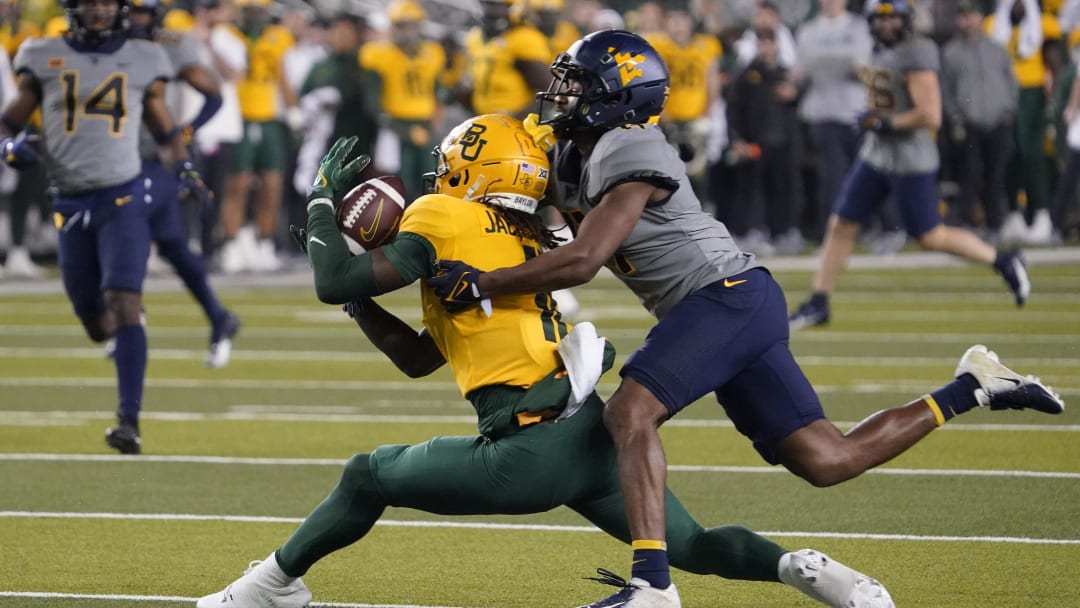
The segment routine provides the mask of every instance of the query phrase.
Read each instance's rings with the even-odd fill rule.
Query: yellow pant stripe
[[[937,426],[941,426],[945,423],[945,419],[939,406],[936,401],[931,395],[927,394],[922,398],[930,408],[934,415]]]
[[[667,545],[665,541],[655,540],[634,540],[631,545],[633,550],[644,549],[653,549],[667,551]]]

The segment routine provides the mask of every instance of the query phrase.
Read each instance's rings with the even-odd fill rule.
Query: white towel
[[[573,330],[557,345],[557,350],[561,357],[571,383],[571,392],[564,410],[557,419],[568,418],[576,413],[595,388],[603,372],[604,338],[598,337],[595,326],[589,322],[575,323]]]
[[[1019,25],[1017,51],[1018,57],[1025,60],[1041,50],[1043,40],[1042,21],[1041,12],[1037,0],[1022,0],[1025,8],[1025,16]],[[1013,27],[1010,18],[1010,14],[1013,0],[998,0],[993,27],[990,35],[992,39],[1007,47],[1011,38]]]

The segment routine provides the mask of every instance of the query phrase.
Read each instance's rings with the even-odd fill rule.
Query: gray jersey
[[[165,51],[171,65],[170,78],[178,79],[184,69],[199,62],[199,42],[192,36],[185,33],[168,30],[158,29],[155,35],[155,40]],[[141,129],[140,142],[140,155],[143,160],[158,160],[160,147],[145,126]]]
[[[703,211],[686,176],[685,164],[657,126],[614,129],[601,137],[588,159],[583,160],[573,147],[565,149],[558,160],[555,178],[560,207],[574,227],[601,199],[603,194],[618,184],[633,181],[647,181],[674,190],[673,195],[661,204],[647,206],[632,231],[620,245],[606,266],[634,292],[645,307],[659,319],[689,294],[709,284],[759,265],[753,255],[739,250],[724,225]]]
[[[128,40],[113,53],[78,52],[62,37],[27,40],[20,48],[15,59],[16,73],[30,73],[40,84],[42,95],[43,132],[46,154],[46,168],[53,183],[61,193],[76,193],[118,185],[134,179],[141,171],[138,143],[145,91],[156,80],[169,78],[172,72],[167,58],[160,46],[146,40]]]
[[[868,102],[870,109],[888,115],[904,112],[914,107],[908,88],[907,76],[910,72],[930,70],[936,73],[940,71],[940,60],[936,44],[925,38],[916,36],[894,47],[875,49],[869,67],[863,76],[868,89]],[[912,131],[900,131],[884,134],[869,132],[859,154],[869,164],[891,174],[903,175],[938,171],[939,165],[938,148],[929,129],[923,128]]]

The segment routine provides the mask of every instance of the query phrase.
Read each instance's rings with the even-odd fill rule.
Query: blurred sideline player
[[[470,118],[453,130],[439,147],[433,194],[419,198],[406,209],[398,235],[390,245],[353,257],[338,231],[332,210],[366,162],[365,156],[347,163],[355,138],[338,140],[325,158],[309,197],[307,234],[297,233],[314,266],[316,293],[326,303],[341,303],[370,340],[410,377],[422,377],[449,363],[462,394],[477,410],[479,435],[435,438],[415,446],[385,445],[350,458],[336,487],[280,548],[222,591],[199,599],[196,608],[302,608],[312,597],[300,577],[321,559],[362,539],[390,505],[449,515],[540,513],[565,504],[615,538],[627,543],[629,531],[618,482],[612,443],[601,422],[603,403],[588,387],[574,399],[583,399],[577,412],[560,418],[572,390],[559,358],[590,363],[594,373],[585,383],[592,386],[616,354],[587,324],[572,328],[563,322],[548,292],[493,299],[491,316],[477,309],[461,314],[446,314],[430,287],[420,287],[424,329],[419,333],[370,299],[432,275],[436,259],[459,256],[489,268],[520,263],[556,243],[534,212],[547,183],[548,160],[515,118],[489,115]],[[842,604],[827,601],[867,578],[833,560],[825,570],[802,577],[797,572],[816,551],[790,552],[745,528],[732,525],[703,529],[667,490],[668,527],[674,564],[689,571],[745,580],[784,582],[836,608]],[[603,580],[616,583],[619,578],[602,571]]]
[[[542,32],[548,39],[549,47],[552,52],[556,53],[567,48],[582,35],[575,25],[565,17],[566,0],[517,0],[511,8],[511,17],[518,22],[530,23]]]
[[[422,195],[422,175],[433,169],[431,150],[433,144],[434,122],[439,112],[437,88],[446,63],[445,51],[440,43],[422,38],[420,26],[426,17],[423,7],[413,0],[396,0],[386,8],[391,27],[390,40],[369,42],[360,51],[360,64],[366,71],[369,106],[380,114],[381,127],[375,148],[374,161],[380,174],[399,174],[406,183],[406,201]]]
[[[459,94],[464,105],[477,114],[504,114],[522,119],[531,111],[536,92],[544,89],[549,79],[548,65],[553,55],[546,37],[534,26],[525,22],[513,22],[510,9],[514,0],[481,0],[482,17],[480,26],[473,28],[467,35],[465,46],[469,62],[468,82]]]
[[[232,339],[240,329],[240,320],[223,307],[210,286],[202,257],[193,253],[189,247],[182,217],[181,201],[177,197],[179,184],[176,176],[164,167],[160,158],[160,150],[148,132],[144,128],[141,143],[143,173],[148,182],[153,203],[150,219],[151,236],[161,256],[168,260],[201,307],[211,326],[209,349],[204,361],[207,367],[218,368],[228,365],[231,355]],[[186,83],[204,96],[204,105],[189,125],[182,127],[181,138],[190,145],[194,133],[212,117],[222,105],[220,85],[216,76],[199,62],[198,42],[189,34],[162,28],[160,22],[163,7],[161,0],[134,0],[129,12],[131,37],[155,41],[165,50],[177,79]],[[213,205],[209,197],[195,202],[204,205]]]
[[[115,361],[119,398],[118,425],[106,431],[106,443],[122,453],[139,453],[142,445],[138,426],[147,357],[147,337],[139,316],[142,309],[141,291],[150,247],[149,198],[140,178],[139,132],[143,120],[159,143],[169,147],[184,191],[202,186],[164,101],[165,83],[174,72],[163,49],[150,41],[129,39],[125,34],[128,6],[125,0],[65,0],[64,7],[71,30],[62,37],[31,40],[23,44],[14,62],[20,88],[14,100],[7,106],[0,121],[0,133],[6,138],[0,147],[7,162],[17,166],[35,161],[21,137],[9,138],[23,129],[35,108],[42,108],[47,171],[56,190],[52,208],[59,233],[59,263],[65,290],[89,337],[97,343],[116,337]]]
[[[365,153],[371,152],[377,127],[373,108],[369,108],[366,97],[365,76],[358,59],[361,47],[365,23],[362,18],[346,13],[339,13],[330,18],[326,33],[328,56],[312,68],[301,88],[299,106],[304,115],[305,127],[293,177],[293,187],[298,194],[305,195],[317,173],[319,164],[333,142],[342,137],[357,137],[357,149]]]
[[[664,19],[666,35],[655,41],[647,37],[668,67],[670,78],[670,94],[660,123],[668,139],[680,152],[680,156],[687,164],[687,171],[696,194],[700,200],[708,200],[706,140],[710,126],[708,110],[720,93],[720,80],[719,61],[722,53],[719,40],[714,36],[703,33],[695,33],[696,25],[695,18],[686,9],[668,8]]]
[[[281,266],[273,241],[283,194],[283,176],[289,151],[286,126],[280,119],[286,107],[296,106],[295,100],[285,81],[282,66],[284,55],[294,43],[293,36],[283,27],[270,23],[269,0],[240,0],[235,3],[241,8],[239,37],[248,43],[248,73],[237,85],[244,125],[243,139],[236,145],[221,204],[221,224],[225,241],[221,249],[221,269],[228,274],[246,271],[277,271]],[[254,174],[258,174],[259,182],[254,214],[255,230],[245,228],[247,204]]]
[[[45,272],[32,261],[26,242],[27,219],[31,212],[36,213],[41,220],[47,220],[47,206],[45,202],[45,176],[41,166],[28,167],[17,174],[9,169],[0,169],[0,196],[7,200],[10,213],[10,243],[1,273],[9,277],[38,278]],[[23,17],[20,0],[0,0],[0,43],[6,52],[1,69],[0,97],[5,105],[13,96],[15,87],[14,78],[11,68],[11,60],[24,40],[39,37],[41,33],[40,28],[32,21]],[[34,122],[33,134],[38,135],[39,116]],[[9,235],[0,235],[1,241]]]
[[[854,248],[859,225],[877,211],[890,194],[895,197],[906,232],[925,250],[939,251],[991,266],[1005,281],[1018,307],[1023,305],[1032,289],[1022,255],[1016,251],[998,251],[968,229],[943,225],[938,206],[937,176],[939,167],[938,147],[933,132],[941,126],[941,94],[938,76],[940,61],[937,46],[930,40],[914,34],[911,24],[911,9],[908,0],[871,0],[865,8],[876,44],[863,78],[868,88],[869,110],[858,120],[867,135],[855,163],[849,170],[830,220],[812,285],[813,294],[789,316],[792,330],[828,323],[830,318],[829,297]]]
[[[657,427],[702,397],[713,393],[737,428],[768,463],[781,465],[816,487],[836,485],[896,457],[951,418],[981,405],[996,409],[1033,409],[1052,414],[1062,413],[1065,403],[1033,377],[1016,375],[983,346],[971,347],[961,359],[954,381],[909,404],[875,413],[844,434],[826,418],[820,399],[790,351],[785,297],[779,285],[753,255],[737,250],[725,226],[704,212],[689,186],[684,164],[653,121],[662,112],[669,78],[661,58],[644,39],[626,31],[606,30],[587,35],[552,63],[553,82],[539,103],[556,109],[545,123],[558,138],[552,195],[577,232],[575,240],[516,266],[483,269],[445,258],[439,262],[440,273],[427,281],[448,309],[467,316],[477,316],[477,304],[512,294],[527,294],[584,283],[606,265],[658,320],[643,343],[623,364],[620,385],[605,406],[604,421],[616,445],[619,474],[633,540],[632,580],[611,596],[588,607],[678,608],[681,604],[670,574],[665,518],[666,459]],[[894,606],[887,592],[875,581],[865,581],[836,598],[840,605],[857,608]],[[804,572],[827,566],[829,561],[809,555]]]

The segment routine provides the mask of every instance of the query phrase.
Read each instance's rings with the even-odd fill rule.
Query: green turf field
[[[139,608],[193,605],[193,598],[219,590],[277,546],[334,485],[345,457],[384,443],[418,442],[437,434],[469,434],[473,418],[445,369],[424,380],[410,380],[391,366],[337,308],[317,303],[309,286],[253,285],[217,281],[223,300],[245,321],[229,368],[208,371],[202,364],[208,329],[190,297],[172,288],[154,288],[146,295],[151,353],[142,426],[146,456],[120,458],[102,442],[116,402],[113,365],[84,336],[58,289],[0,289],[0,608]],[[844,428],[878,409],[907,402],[949,380],[960,354],[973,343],[987,343],[1012,367],[1039,375],[1062,394],[1071,407],[1063,416],[978,410],[960,417],[884,468],[834,488],[818,490],[780,469],[767,467],[709,400],[694,405],[662,430],[671,469],[670,484],[705,525],[739,522],[791,548],[815,547],[883,581],[901,608],[1058,608],[1080,603],[1080,264],[1033,265],[1034,298],[1017,312],[997,277],[979,267],[849,271],[842,279],[831,327],[797,333],[791,343],[834,420]],[[627,574],[630,552],[565,509],[534,516],[447,518],[392,508],[367,539],[319,563],[305,579],[318,601],[335,606],[565,608],[593,601],[613,590],[582,579],[599,566]],[[614,342],[622,359],[640,343],[651,321],[625,289],[604,275],[577,293],[586,318]],[[675,572],[685,607],[809,607],[819,605],[784,585],[727,581]],[[412,288],[380,300],[419,328],[417,294]],[[777,270],[791,302],[805,296],[809,272]],[[602,380],[601,394],[610,394],[618,378],[613,372]]]

